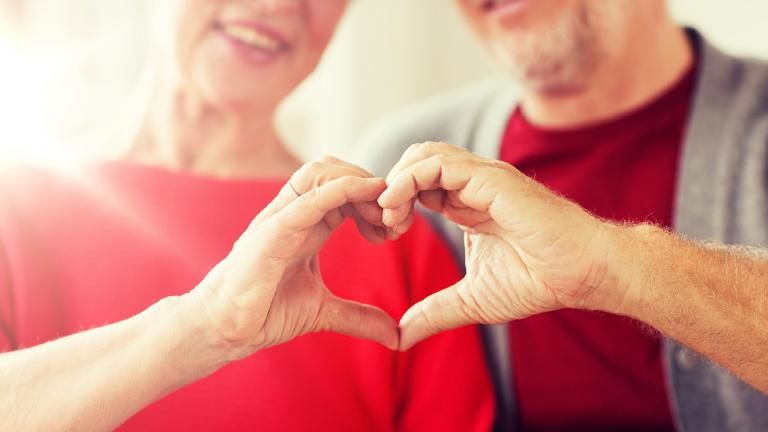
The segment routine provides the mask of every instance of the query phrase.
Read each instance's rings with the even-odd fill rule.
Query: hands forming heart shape
[[[243,357],[259,349],[279,344],[309,332],[330,331],[370,339],[393,349],[406,350],[418,342],[441,331],[475,323],[501,323],[560,308],[601,306],[617,295],[606,293],[602,283],[607,277],[608,224],[604,224],[573,203],[559,197],[507,164],[478,157],[466,151],[441,142],[412,145],[386,179],[376,178],[361,168],[330,157],[311,163],[296,172],[274,200],[254,220],[229,253],[190,294],[201,301],[207,312],[207,322]],[[467,274],[460,282],[428,297],[409,308],[398,324],[381,309],[335,297],[325,286],[318,267],[318,252],[331,234],[348,217],[354,219],[362,236],[371,241],[380,242],[396,238],[409,229],[417,202],[458,224],[465,232]]]

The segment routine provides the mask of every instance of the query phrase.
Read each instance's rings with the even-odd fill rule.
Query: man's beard
[[[540,94],[555,95],[576,92],[584,87],[599,63],[619,49],[622,43],[619,30],[614,27],[621,22],[621,2],[613,1],[594,2],[576,9],[563,9],[553,21],[534,29],[522,30],[512,30],[512,34],[491,42],[490,48],[495,58],[500,61],[505,71],[510,72],[524,90]]]

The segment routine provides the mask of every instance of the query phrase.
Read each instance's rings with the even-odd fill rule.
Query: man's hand
[[[380,242],[389,236],[382,222],[382,210],[375,201],[386,187],[384,180],[375,178],[363,170],[332,158],[306,165],[294,175],[271,204],[258,215],[227,256],[190,295],[205,307],[207,322],[234,352],[234,358],[247,356],[257,350],[282,343],[304,334],[319,331],[330,331],[373,340],[393,349],[398,347],[398,327],[392,318],[378,308],[341,299],[333,295],[324,284],[318,266],[318,252],[335,229],[348,217],[354,218],[362,235],[371,241]]]
[[[502,323],[539,313],[566,307],[593,307],[614,299],[618,293],[605,293],[601,287],[605,277],[609,238],[605,233],[614,227],[595,218],[576,205],[556,195],[507,164],[478,157],[466,151],[444,143],[425,143],[412,146],[393,169],[387,179],[388,187],[378,200],[384,211],[384,223],[398,232],[406,231],[413,215],[413,203],[417,200],[427,208],[440,213],[460,226],[465,232],[467,276],[455,285],[428,297],[410,308],[401,321],[400,350],[406,350],[419,341],[443,330],[475,323]]]

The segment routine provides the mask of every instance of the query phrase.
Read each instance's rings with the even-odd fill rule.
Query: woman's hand
[[[198,286],[184,296],[164,298],[141,313],[119,322],[72,335],[30,348],[0,354],[0,380],[10,391],[0,392],[0,430],[112,430],[144,407],[183,386],[207,376],[231,361],[247,356],[257,350],[284,342],[309,332],[327,330],[374,340],[394,349],[398,347],[398,326],[388,315],[379,309],[336,298],[325,286],[318,270],[317,253],[330,234],[347,217],[354,217],[362,233],[371,240],[380,241],[389,234],[382,226],[382,211],[375,201],[386,186],[382,179],[375,179],[361,169],[330,159],[304,166],[268,207],[258,215],[224,260],[213,269]]]
[[[600,285],[606,276],[607,232],[612,227],[598,220],[576,205],[556,195],[507,164],[478,157],[462,149],[443,143],[425,143],[412,146],[393,169],[387,180],[389,185],[378,201],[384,210],[384,223],[398,232],[404,232],[409,226],[415,201],[457,223],[465,232],[467,276],[455,285],[433,295],[411,307],[401,320],[400,349],[405,350],[424,338],[444,330],[474,323],[501,323],[564,307],[589,307],[605,300]]]
[[[385,180],[373,177],[362,169],[331,158],[326,158],[318,162],[307,164],[294,175],[271,204],[260,213],[236,243],[230,253],[189,295],[203,303],[208,323],[233,351],[235,358],[241,358],[261,349],[282,343],[311,332],[330,331],[373,340],[395,350],[398,346],[399,336],[398,327],[392,318],[378,308],[338,298],[327,289],[319,272],[318,252],[335,229],[348,217],[354,218],[362,235],[372,241],[384,241],[389,235],[382,222],[382,211],[376,201],[386,187]]]

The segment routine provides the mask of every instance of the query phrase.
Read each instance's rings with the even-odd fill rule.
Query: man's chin
[[[570,94],[583,88],[584,82],[595,62],[596,58],[586,46],[574,43],[574,39],[566,39],[536,32],[516,35],[520,37],[500,39],[487,45],[495,61],[501,69],[507,72],[515,79],[522,90],[538,93],[557,95]]]

